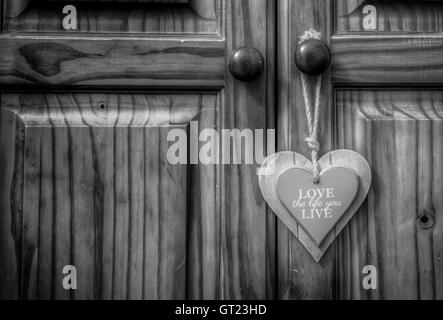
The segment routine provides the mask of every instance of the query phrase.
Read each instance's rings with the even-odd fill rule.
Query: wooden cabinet
[[[443,147],[441,122],[443,115],[442,25],[443,1],[285,0],[201,0],[77,1],[1,0],[2,31],[0,41],[0,299],[426,299],[443,299],[443,202]],[[258,186],[257,165],[188,164],[172,165],[166,158],[171,142],[167,134],[175,128],[190,133],[193,122],[198,122],[200,132],[206,129],[276,129],[278,149],[309,153],[304,142],[307,132],[300,76],[293,59],[299,36],[312,27],[320,31],[332,50],[332,67],[323,77],[321,132],[323,153],[340,147],[356,150],[368,159],[373,171],[373,186],[362,208],[344,229],[318,264],[266,205]],[[256,48],[265,59],[262,77],[252,82],[240,82],[230,74],[228,66],[232,52],[243,45]],[[362,285],[364,266],[374,265],[378,272],[378,290],[365,290]],[[77,267],[77,290],[65,290],[62,285],[65,265]],[[77,10],[77,29],[63,29],[64,5],[74,5]],[[195,152],[189,144],[188,156]]]

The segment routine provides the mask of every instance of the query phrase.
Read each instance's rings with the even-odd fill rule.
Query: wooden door
[[[443,137],[443,105],[442,32],[443,1],[327,0],[285,0],[278,2],[278,113],[279,149],[284,150],[297,150],[309,155],[303,140],[307,132],[300,76],[292,60],[299,36],[312,27],[321,32],[332,50],[332,69],[323,76],[322,140],[324,153],[332,149],[343,148],[356,150],[368,159],[373,171],[373,184],[366,203],[341,233],[320,262],[316,263],[294,236],[280,223],[278,227],[278,299],[443,299]],[[368,265],[376,267],[378,274],[378,290],[365,290],[362,285],[363,268]]]
[[[259,190],[255,165],[234,166],[187,164],[174,165],[167,161],[168,134],[172,128],[189,132],[192,120],[198,122],[198,130],[230,128],[272,128],[274,107],[274,1],[250,0],[205,0],[73,1],[1,0],[2,31],[0,38],[0,299],[265,299],[274,297],[275,239],[275,218],[268,210]],[[265,58],[265,70],[258,80],[248,84],[235,80],[227,70],[229,58],[234,49],[242,46],[255,47]],[[77,29],[63,29],[63,7],[73,4],[78,14]],[[77,268],[77,290],[65,290],[63,268],[69,264]]]

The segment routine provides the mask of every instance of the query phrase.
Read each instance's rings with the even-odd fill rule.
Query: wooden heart
[[[371,184],[371,169],[366,159],[356,152],[348,150],[337,150],[329,153],[322,157],[319,161],[322,176],[331,168],[345,168],[354,173],[358,183],[357,193],[348,208],[341,216],[330,231],[322,241],[318,244],[308,234],[291,211],[287,209],[277,194],[277,182],[279,177],[285,172],[291,169],[302,169],[308,172],[313,172],[313,167],[311,162],[307,158],[300,154],[292,152],[283,152],[272,155],[265,160],[258,172],[260,188],[265,199],[270,207],[288,228],[299,240],[311,254],[318,263],[336,237],[342,230],[360,207],[365,200]]]
[[[358,191],[358,180],[355,173],[346,168],[334,167],[321,172],[319,185],[314,184],[314,177],[313,173],[301,168],[291,168],[281,173],[277,179],[276,190],[277,195],[285,208],[291,212],[297,221],[314,241],[319,246],[347,210],[352,203]]]

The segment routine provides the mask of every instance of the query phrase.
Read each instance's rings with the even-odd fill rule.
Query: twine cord
[[[314,109],[312,114],[311,97],[311,93],[309,89],[309,84],[312,84],[311,79],[306,74],[302,73],[301,79],[302,81],[303,93],[309,132],[309,136],[305,140],[311,151],[312,162],[314,169],[314,184],[319,184],[320,180],[320,167],[318,161],[318,156],[321,146],[319,140],[319,121],[321,98],[322,79],[321,75],[315,77],[314,81],[315,89]],[[303,36],[300,37],[299,45],[300,44],[309,39],[321,39],[321,35],[322,34],[313,29],[309,29]]]

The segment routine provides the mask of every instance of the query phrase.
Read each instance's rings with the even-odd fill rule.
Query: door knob
[[[239,48],[233,52],[230,58],[229,65],[229,69],[232,75],[237,79],[244,82],[251,82],[259,78],[262,73],[263,73],[265,65],[265,61],[263,56],[257,49],[252,47],[246,46]]]
[[[310,39],[301,43],[297,48],[295,56],[295,60],[296,64],[300,71],[306,74],[313,76],[319,75],[325,72],[328,68],[331,62],[331,53],[329,48],[327,44],[321,40],[315,39]]]

